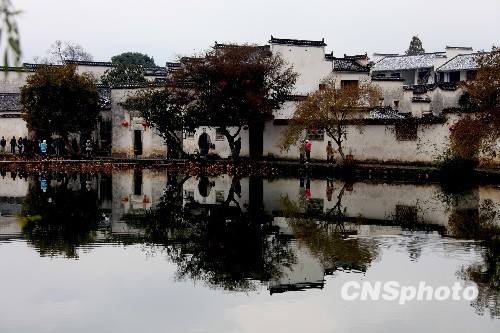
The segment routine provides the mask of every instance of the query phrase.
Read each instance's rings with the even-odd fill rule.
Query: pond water
[[[500,224],[500,187],[495,185],[474,185],[456,192],[436,184],[385,183],[374,181],[347,182],[337,179],[318,179],[305,175],[302,179],[217,176],[187,176],[159,170],[131,169],[102,174],[52,173],[21,174],[1,173],[0,182],[0,332],[333,332],[471,332],[500,332],[500,247],[498,239]],[[396,300],[347,300],[341,296],[346,283],[378,282],[396,281],[402,286],[452,286],[456,283],[477,288],[477,299],[409,301],[402,305]]]

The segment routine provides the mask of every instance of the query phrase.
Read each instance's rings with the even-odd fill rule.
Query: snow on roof
[[[480,54],[475,52],[474,54],[462,54],[458,55],[447,62],[437,69],[437,71],[449,71],[470,70],[477,69],[477,59]]]
[[[376,63],[373,67],[373,71],[388,71],[407,70],[421,68],[431,68],[434,66],[434,62],[436,58],[443,57],[445,53],[426,53],[426,54],[410,56],[389,56],[382,59]]]
[[[357,72],[369,72],[370,68],[366,66],[363,66],[354,60],[353,59],[345,58],[330,58],[333,62],[333,71]]]

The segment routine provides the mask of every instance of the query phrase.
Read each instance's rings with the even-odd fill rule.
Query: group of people
[[[19,137],[17,140],[14,136],[8,143],[3,135],[0,140],[0,154],[4,155],[9,152],[14,155],[27,156],[40,155],[44,157],[49,155],[64,156],[70,152],[67,148],[64,140],[60,138],[45,140],[40,139],[36,140],[31,140],[26,137]],[[81,153],[84,154],[88,158],[92,157],[94,148],[91,140],[86,140]],[[80,155],[80,146],[75,137],[71,142],[71,155]],[[9,151],[7,147],[9,142],[10,147]]]
[[[31,141],[27,139],[27,137],[21,138],[23,137],[19,137],[17,140],[14,136],[10,139],[9,145],[10,143],[10,153],[13,154],[25,155],[31,148]],[[7,140],[2,136],[0,140],[0,153],[3,154],[7,153]]]
[[[311,161],[312,142],[309,140],[305,140],[303,146],[301,150],[301,153],[300,160],[302,164],[305,161],[307,163]],[[334,164],[335,162],[335,151],[332,145],[332,141],[328,141],[326,148],[327,163],[330,164]]]

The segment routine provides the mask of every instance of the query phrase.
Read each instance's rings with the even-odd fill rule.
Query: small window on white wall
[[[195,137],[195,131],[193,131],[185,130],[185,138],[190,139]]]
[[[322,129],[308,129],[307,134],[307,139],[312,140],[319,141],[323,141],[324,139],[324,130]]]
[[[225,139],[225,137],[221,130],[218,127],[216,130],[216,141],[224,141]]]

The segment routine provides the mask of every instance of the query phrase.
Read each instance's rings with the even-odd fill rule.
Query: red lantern
[[[123,127],[128,127],[129,123],[127,122],[129,121],[123,120],[121,124]]]
[[[148,125],[149,126],[147,122],[145,120],[142,124],[145,130],[146,128],[147,130]]]

